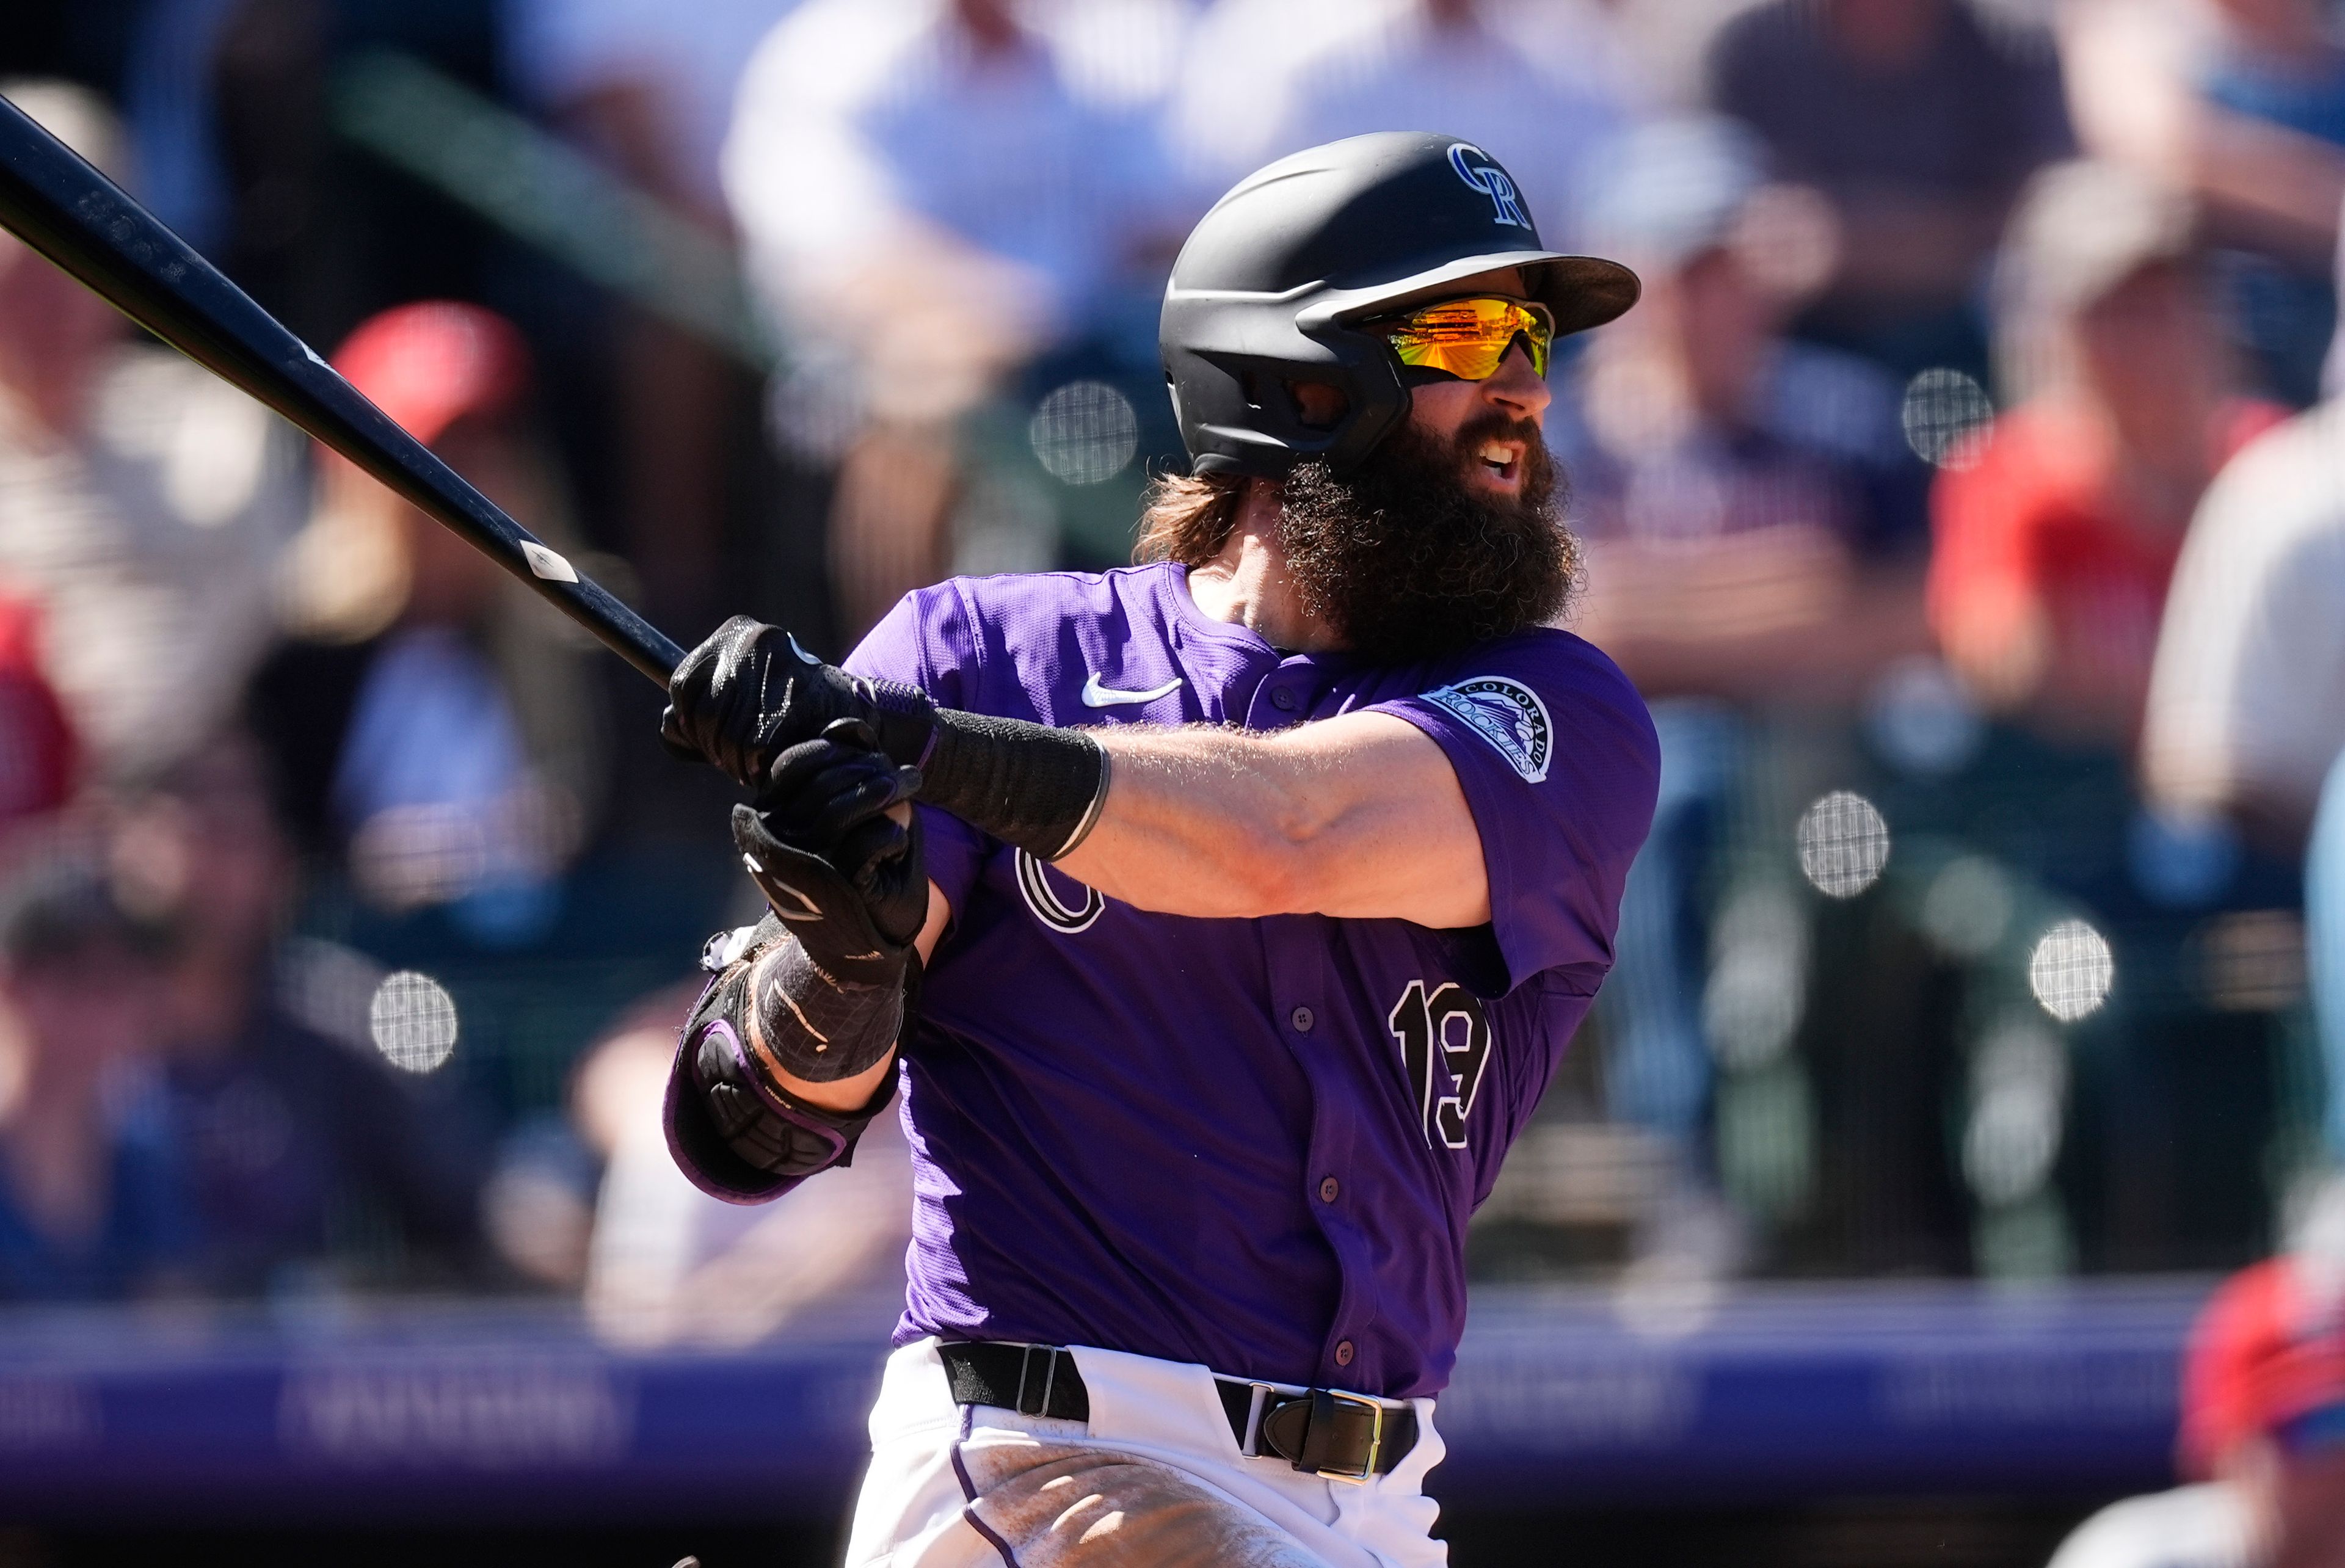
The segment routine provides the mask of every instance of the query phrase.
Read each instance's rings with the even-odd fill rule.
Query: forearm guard
[[[714,938],[703,965],[716,971],[682,1030],[666,1091],[663,1118],[671,1155],[695,1187],[727,1202],[757,1203],[777,1197],[807,1177],[831,1166],[849,1164],[859,1135],[894,1096],[892,1073],[866,1105],[844,1114],[809,1104],[783,1089],[769,1068],[773,1056],[788,1062],[802,1055],[827,1071],[786,1070],[807,1081],[827,1081],[866,1069],[902,1041],[914,1019],[921,968],[916,956],[908,965],[904,986],[838,990],[808,962],[766,964],[760,976],[756,959],[788,937],[770,914],[756,928]],[[833,1042],[817,1039],[806,1015],[809,1008],[856,1044],[860,1066],[827,1072],[831,1057],[849,1055]],[[772,1006],[780,1018],[759,1020],[770,1057],[762,1061],[752,1045],[750,1015]]]
[[[903,1027],[905,995],[901,976],[916,959],[908,950],[898,956],[898,975],[884,983],[862,983],[827,974],[798,942],[785,940],[769,949],[749,968],[746,983],[744,1047],[762,1078],[784,1074],[805,1082],[829,1083],[865,1072],[895,1047]]]
[[[937,711],[935,741],[923,764],[920,798],[1041,859],[1053,861],[1072,851],[1090,834],[1104,804],[1110,780],[1108,754],[1096,739],[1084,732],[953,710]]]

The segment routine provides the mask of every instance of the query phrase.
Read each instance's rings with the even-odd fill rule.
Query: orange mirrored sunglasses
[[[1387,337],[1402,364],[1413,368],[1436,369],[1467,380],[1484,380],[1496,373],[1518,336],[1524,340],[1532,368],[1542,379],[1547,373],[1554,335],[1553,316],[1542,306],[1497,298],[1472,298],[1442,301],[1370,324]]]

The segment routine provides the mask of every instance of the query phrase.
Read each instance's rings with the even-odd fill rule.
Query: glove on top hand
[[[663,716],[662,739],[680,757],[706,759],[750,789],[765,788],[776,759],[790,747],[825,736],[841,720],[859,721],[868,744],[895,764],[921,771],[921,798],[1002,840],[1049,861],[1071,852],[1096,822],[1109,787],[1108,755],[1090,733],[938,707],[918,688],[847,674],[804,653],[786,632],[736,616],[684,660],[670,683],[670,704]]]
[[[706,760],[748,790],[764,789],[779,754],[796,744],[816,740],[840,720],[861,720],[874,746],[900,766],[923,765],[934,742],[934,705],[925,693],[910,686],[852,676],[804,652],[785,630],[736,615],[686,657],[670,680],[670,703],[662,715],[662,740],[672,753],[687,760]]]

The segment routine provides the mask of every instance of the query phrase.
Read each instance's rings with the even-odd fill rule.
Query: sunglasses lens
[[[1518,335],[1525,341],[1534,372],[1546,376],[1553,333],[1544,314],[1507,299],[1476,298],[1443,302],[1401,318],[1391,333],[1392,345],[1404,366],[1440,370],[1467,380],[1483,380],[1496,373]]]

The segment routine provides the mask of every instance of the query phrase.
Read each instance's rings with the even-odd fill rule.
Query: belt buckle
[[[1361,1407],[1369,1412],[1372,1423],[1369,1446],[1361,1469],[1355,1473],[1322,1465],[1316,1473],[1326,1479],[1355,1485],[1365,1485],[1376,1473],[1381,1452],[1386,1411],[1383,1403],[1369,1398],[1330,1390],[1326,1391],[1334,1402]]]

